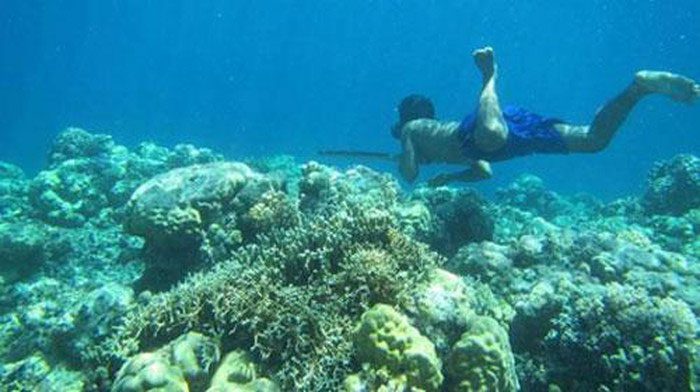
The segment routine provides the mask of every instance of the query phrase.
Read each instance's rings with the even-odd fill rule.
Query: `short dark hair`
[[[435,119],[435,109],[431,100],[423,95],[417,94],[411,94],[402,99],[397,108],[399,116],[399,121],[392,129],[392,134],[395,138],[399,138],[401,130],[406,123],[413,120],[425,118],[430,119]]]

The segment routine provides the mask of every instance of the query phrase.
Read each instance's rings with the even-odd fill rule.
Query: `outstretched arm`
[[[428,181],[428,185],[433,187],[445,185],[449,183],[458,181],[463,182],[474,182],[492,178],[492,171],[489,163],[483,160],[479,160],[472,163],[469,169],[453,173],[445,173],[437,175]]]
[[[405,132],[401,139],[402,147],[402,151],[399,157],[399,170],[404,179],[409,182],[413,182],[418,176],[418,166],[416,160],[414,145],[409,132]]]

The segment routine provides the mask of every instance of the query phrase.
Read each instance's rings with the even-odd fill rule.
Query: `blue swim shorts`
[[[544,117],[517,106],[507,106],[502,111],[509,130],[505,145],[496,151],[488,152],[483,151],[475,145],[473,136],[476,124],[476,112],[465,117],[460,126],[460,134],[462,138],[462,150],[468,158],[476,160],[485,160],[490,162],[507,160],[516,157],[538,153],[553,154],[567,154],[569,151],[560,133],[555,130],[554,125],[565,122],[555,118]]]

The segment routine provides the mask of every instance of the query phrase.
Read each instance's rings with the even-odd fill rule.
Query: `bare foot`
[[[493,48],[487,46],[483,48],[475,50],[472,55],[477,66],[480,70],[483,76],[484,80],[488,80],[494,75],[495,71],[494,51]]]
[[[647,92],[663,94],[677,101],[681,102],[692,103],[700,94],[700,86],[693,80],[684,76],[662,71],[654,71],[644,70],[636,73],[635,78],[635,83]]]

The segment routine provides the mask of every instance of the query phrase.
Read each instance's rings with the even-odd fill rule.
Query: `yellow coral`
[[[358,357],[363,362],[367,362],[373,369],[380,369],[385,368],[392,376],[390,383],[395,383],[397,379],[402,379],[406,387],[415,390],[438,391],[442,383],[441,363],[431,342],[409,323],[408,319],[388,305],[378,304],[364,314],[361,321],[354,334]],[[346,380],[346,387],[353,382]]]
[[[497,392],[516,391],[518,387],[518,382],[515,374],[514,361],[506,331],[493,319],[489,317],[478,316],[473,319],[470,327],[453,347],[448,363],[448,372],[452,391],[475,392]]]

